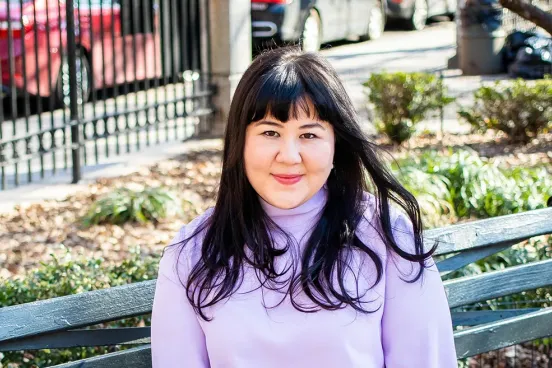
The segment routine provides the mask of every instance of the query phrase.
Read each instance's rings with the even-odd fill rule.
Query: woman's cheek
[[[331,142],[322,141],[315,144],[308,145],[305,149],[306,154],[304,158],[308,163],[310,167],[314,170],[321,171],[330,170],[333,160],[334,150]]]

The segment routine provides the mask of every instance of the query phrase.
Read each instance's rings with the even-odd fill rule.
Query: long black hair
[[[365,252],[372,260],[378,274],[373,286],[380,282],[383,272],[382,259],[356,236],[356,230],[364,215],[363,194],[371,188],[377,203],[376,217],[384,243],[400,256],[421,266],[413,279],[404,282],[415,282],[422,276],[427,258],[431,256],[435,247],[425,253],[423,248],[421,215],[417,201],[390,173],[380,159],[378,147],[369,141],[359,126],[354,107],[335,71],[324,57],[314,53],[304,53],[294,47],[285,47],[264,52],[255,59],[240,80],[231,103],[224,141],[222,172],[216,203],[210,217],[178,245],[182,247],[200,233],[204,233],[199,260],[192,268],[185,283],[188,298],[195,311],[206,321],[211,320],[204,310],[229,297],[238,290],[243,279],[244,266],[254,269],[262,287],[285,291],[295,308],[304,312],[314,312],[321,309],[334,310],[349,306],[363,313],[374,312],[363,307],[361,297],[352,295],[346,290],[343,279],[349,265],[344,262],[343,252],[353,250]],[[328,198],[297,265],[298,271],[283,283],[275,266],[275,259],[283,254],[289,247],[275,247],[270,231],[275,229],[285,235],[290,245],[291,238],[265,214],[257,194],[247,179],[244,166],[244,151],[246,128],[252,122],[270,115],[284,122],[309,106],[315,107],[310,113],[334,126],[335,144],[334,168],[327,181]],[[399,247],[393,236],[390,214],[390,201],[399,204],[411,220],[414,237],[415,253],[409,253]],[[297,291],[302,291],[315,305],[308,307],[296,301]],[[337,285],[331,281],[337,273],[338,279]]]

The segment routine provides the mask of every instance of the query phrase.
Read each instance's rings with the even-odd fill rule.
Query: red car
[[[123,7],[120,0],[75,0],[75,21],[77,82],[79,87],[79,96],[83,101],[87,100],[92,90],[135,81],[160,77],[161,71],[159,32],[152,30],[157,30],[159,21],[158,12],[152,0],[132,1],[124,0]],[[59,104],[67,103],[69,81],[67,55],[66,0],[23,0],[21,5],[20,0],[0,0],[0,59],[2,95],[10,94],[14,85],[18,95],[24,90],[33,96],[48,97],[53,94]],[[9,29],[11,24],[11,38]]]

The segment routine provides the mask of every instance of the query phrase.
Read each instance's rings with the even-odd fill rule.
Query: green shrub
[[[25,279],[17,280],[0,280],[0,308],[25,303],[78,293],[153,279],[157,277],[157,270],[159,259],[155,257],[144,257],[141,253],[139,248],[134,248],[131,253],[130,257],[118,265],[106,266],[103,259],[99,258],[84,260],[78,260],[72,259],[68,252],[64,259],[59,259],[54,256],[50,263],[42,263],[40,267],[26,275]],[[93,348],[56,349],[37,350],[22,352],[5,352],[3,357],[0,361],[0,366],[19,367],[44,367],[123,349],[116,347],[95,347]],[[102,327],[130,327],[150,324],[150,315],[130,318],[102,325]]]
[[[161,188],[154,188],[137,191],[126,188],[120,188],[95,202],[83,219],[83,225],[87,227],[94,225],[107,223],[110,224],[122,224],[128,222],[157,222],[161,219],[169,216],[181,213],[181,206],[177,198],[169,192]]]
[[[369,102],[373,105],[376,113],[376,127],[379,132],[386,134],[391,141],[398,144],[408,140],[414,134],[416,124],[423,120],[427,113],[437,110],[454,101],[454,99],[446,95],[446,90],[441,79],[435,75],[426,73],[410,73],[399,72],[395,73],[374,73],[363,85],[367,90]]]
[[[395,166],[393,170],[395,175],[400,182],[415,196],[418,201],[425,226],[429,228],[444,226],[453,222],[456,218],[454,209],[452,205],[452,198],[449,191],[450,184],[447,178],[441,175],[430,174],[414,166],[397,167]]]
[[[447,155],[433,151],[428,151],[417,157],[412,157],[399,161],[402,168],[411,167],[417,168],[431,177],[437,176],[433,179],[423,178],[417,179],[405,178],[402,182],[408,189],[415,185],[414,193],[418,195],[423,194],[434,197],[438,200],[450,201],[454,214],[460,218],[476,217],[480,218],[493,217],[526,211],[545,207],[547,198],[552,195],[552,176],[543,168],[516,168],[507,170],[499,168],[496,163],[490,162],[467,150],[461,150]],[[435,190],[435,181],[446,183],[448,191],[445,195],[442,190]]]
[[[513,84],[497,82],[492,86],[483,86],[474,92],[475,103],[471,108],[464,108],[459,111],[459,115],[472,125],[476,130],[483,131],[490,129],[500,130],[507,134],[511,141],[525,143],[529,141],[540,133],[552,129],[552,79],[547,79],[531,82],[521,80],[516,80]]]

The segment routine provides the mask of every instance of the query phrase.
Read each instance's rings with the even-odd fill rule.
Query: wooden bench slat
[[[40,349],[54,349],[78,347],[108,346],[113,345],[145,344],[150,342],[150,327],[131,327],[127,328],[115,328],[84,330],[75,330],[56,332],[43,335],[35,336],[4,342],[0,342],[0,352],[7,351],[33,350]]]
[[[447,295],[450,308],[472,304],[476,302],[488,300],[525,291],[547,286],[552,285],[552,260],[546,260],[508,268],[503,270],[484,273],[479,275],[444,281],[444,285]]]
[[[455,333],[455,342],[457,354],[457,358],[460,359],[486,352],[541,338],[552,336],[552,308],[547,308],[539,311],[525,314],[521,316],[510,318],[504,320],[462,330]]]
[[[442,277],[446,276],[452,272],[472,263],[480,260],[508,248],[517,243],[517,241],[509,242],[482,248],[477,248],[465,250],[460,253],[436,263],[439,270]]]
[[[455,312],[451,313],[453,325],[454,327],[461,326],[474,326],[497,321],[502,319],[509,318],[541,310],[541,308],[524,308],[522,309],[494,310],[469,311],[463,312]]]
[[[452,225],[436,229],[432,229],[425,232],[425,238],[424,243],[428,250],[436,241],[440,241],[435,255],[441,255],[460,251],[471,248],[482,247],[514,241],[520,242],[536,236],[552,233],[552,208],[545,208],[521,213],[474,221],[468,223]]]
[[[150,344],[133,348],[117,352],[80,360],[59,365],[53,366],[51,368],[120,368],[124,367],[141,368],[151,368],[152,364],[151,359],[151,349]]]
[[[0,309],[0,342],[45,333],[79,328],[96,324],[150,313],[152,308],[155,285],[155,280],[154,280],[77,294],[29,303],[7,307]]]

